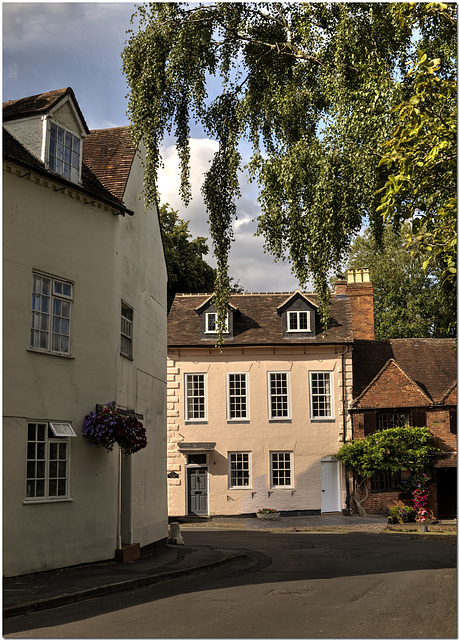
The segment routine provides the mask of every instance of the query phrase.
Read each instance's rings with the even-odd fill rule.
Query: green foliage
[[[191,235],[188,230],[189,223],[180,219],[177,211],[173,210],[166,204],[159,207],[159,211],[166,261],[168,269],[168,278],[167,301],[169,310],[176,293],[211,293],[214,288],[215,270],[207,264],[203,258],[208,252],[206,239],[202,237],[191,239]]]
[[[428,41],[418,49],[418,59],[407,75],[407,80],[411,85],[410,95],[395,108],[397,122],[392,137],[383,144],[384,153],[379,166],[386,166],[390,173],[382,192],[383,196],[379,210],[387,221],[392,221],[397,225],[404,220],[411,220],[411,230],[409,241],[413,256],[423,256],[423,267],[425,271],[434,266],[441,271],[442,280],[456,287],[457,213],[456,177],[457,171],[457,86],[455,73],[445,63],[445,51],[443,57],[438,57],[439,52]],[[396,16],[399,22],[424,25],[428,18],[433,16],[439,29],[456,33],[456,6],[437,3],[429,3],[421,6],[406,3],[397,9]],[[452,42],[454,38],[448,37],[447,42]]]
[[[411,507],[407,505],[402,506],[394,506],[389,509],[388,520],[391,524],[399,523],[414,522],[416,517],[416,511]]]
[[[411,227],[410,223],[404,223],[396,234],[392,225],[387,225],[383,231],[382,242],[378,244],[368,229],[351,244],[348,260],[348,268],[365,266],[369,268],[374,291],[375,338],[380,339],[422,337],[454,337],[456,333],[456,293],[453,287],[441,286],[441,269],[430,266],[424,271],[422,267],[424,255],[412,256],[408,243]]]
[[[175,136],[181,167],[181,194],[185,205],[190,201],[189,160],[190,121],[200,121],[206,135],[217,140],[220,146],[206,175],[203,190],[218,267],[216,286],[217,306],[223,317],[229,292],[228,261],[241,161],[238,149],[243,138],[250,142],[253,151],[247,166],[251,179],[258,182],[261,211],[257,232],[264,237],[265,247],[277,260],[288,259],[301,288],[311,279],[319,296],[321,319],[327,325],[329,291],[327,286],[329,270],[337,267],[364,219],[368,219],[373,233],[379,238],[383,224],[378,191],[387,183],[391,167],[379,161],[387,151],[382,144],[390,139],[399,115],[392,108],[410,99],[414,78],[405,75],[412,56],[412,34],[417,27],[421,34],[420,45],[438,46],[444,68],[454,68],[455,32],[443,26],[442,13],[418,11],[398,19],[394,3],[316,3],[224,2],[196,4],[154,2],[140,5],[137,12],[140,20],[138,33],[132,33],[123,54],[123,68],[130,90],[128,109],[137,140],[146,144],[145,191],[146,201],[155,201],[161,142],[167,132]],[[215,97],[207,95],[216,85],[220,87]]]
[[[370,478],[377,471],[386,472],[404,470],[415,472],[428,467],[432,456],[438,450],[434,445],[433,436],[427,427],[411,427],[407,426],[387,429],[377,432],[358,440],[343,444],[336,455],[353,475],[357,482]]]

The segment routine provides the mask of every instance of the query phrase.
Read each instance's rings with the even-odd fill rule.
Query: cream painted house
[[[168,492],[169,518],[255,514],[259,509],[272,508],[289,515],[341,512],[347,508],[349,489],[344,469],[333,455],[352,432],[348,410],[352,401],[352,345],[355,338],[374,339],[372,284],[358,270],[357,279],[352,271],[352,282],[339,281],[331,298],[331,318],[328,330],[324,332],[319,319],[316,295],[297,291],[293,293],[244,293],[231,295],[223,348],[216,348],[216,311],[210,294],[184,294],[176,296],[168,317]]]
[[[145,211],[140,196],[143,178],[141,160],[129,138],[129,127],[90,131],[70,87],[3,104],[3,330],[4,334],[3,421],[3,566],[6,577],[113,558],[116,550],[131,549],[164,544],[167,537],[166,426],[166,268],[157,210]],[[121,463],[117,447],[111,452],[89,445],[81,434],[85,416],[111,400],[126,413],[135,413],[146,428],[148,446]]]

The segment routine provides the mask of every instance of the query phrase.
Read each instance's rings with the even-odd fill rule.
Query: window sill
[[[315,423],[319,422],[333,423],[336,421],[334,417],[311,417],[310,421]]]
[[[61,503],[62,502],[73,502],[73,498],[50,498],[48,499],[25,499],[23,502],[24,505],[41,504]]]
[[[293,491],[295,487],[291,486],[285,486],[279,487],[275,486],[277,487],[271,487],[269,491],[280,491],[284,490],[289,491]]]
[[[186,425],[192,425],[201,424],[205,425],[208,424],[208,420],[207,419],[205,420],[185,420],[184,423]]]
[[[227,424],[250,424],[250,419],[228,419],[227,422]]]
[[[28,347],[27,350],[29,352],[36,353],[63,358],[71,359],[75,359],[75,356],[68,354],[56,352],[49,351],[31,347]]]
[[[291,423],[293,419],[289,418],[270,418],[269,421],[269,423]]]
[[[229,487],[228,490],[230,491],[234,491],[247,490],[251,491],[253,490],[251,486],[235,486],[233,487]]]

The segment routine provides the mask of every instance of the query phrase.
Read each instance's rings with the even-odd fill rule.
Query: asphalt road
[[[196,576],[187,576],[137,591],[99,598],[52,610],[4,620],[3,637],[53,638],[456,638],[456,548],[448,543],[406,535],[310,533],[275,533],[263,531],[215,530],[209,531],[187,530],[182,533],[187,545],[209,545],[221,548],[249,550],[257,559],[256,567],[229,566]]]

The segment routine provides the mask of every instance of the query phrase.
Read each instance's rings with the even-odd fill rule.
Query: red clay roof
[[[238,311],[234,317],[234,337],[225,339],[224,343],[231,346],[242,345],[263,345],[344,343],[352,341],[352,332],[349,300],[331,297],[331,315],[329,327],[326,333],[318,325],[316,338],[286,338],[282,336],[281,318],[276,310],[293,295],[289,293],[244,293],[231,295],[230,302]],[[176,294],[168,316],[168,346],[210,346],[217,341],[200,339],[200,319],[196,311],[212,294]],[[307,293],[307,298],[317,305],[317,295]]]
[[[355,341],[353,348],[353,397],[357,398],[361,394],[380,372],[389,360],[393,359],[414,382],[435,402],[441,402],[446,392],[457,379],[457,352],[455,339],[411,338],[400,339],[373,341]]]
[[[92,130],[89,136],[84,140],[83,149],[83,157],[85,163],[99,179],[103,186],[119,199],[122,200],[136,151],[136,147],[132,143],[130,137],[130,130],[128,126],[97,130]]]

